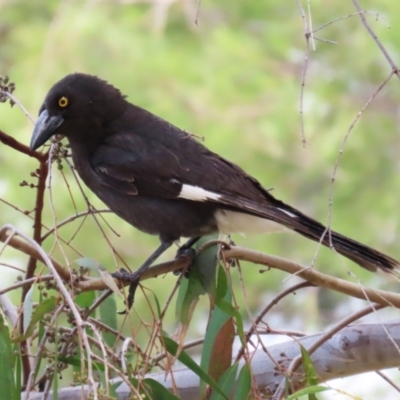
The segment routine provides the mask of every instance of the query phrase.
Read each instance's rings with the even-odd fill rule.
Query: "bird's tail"
[[[400,273],[400,265],[398,261],[372,248],[338,233],[327,229],[318,223],[315,224],[312,229],[303,229],[300,227],[293,230],[315,241],[319,241],[325,246],[335,250],[340,254],[353,261],[364,268],[374,272],[379,269],[389,273],[398,272]]]
[[[365,269],[376,272],[379,269],[391,273],[395,272],[400,273],[400,263],[394,259],[374,249],[338,233],[328,229],[320,223],[316,221],[297,210],[277,200],[280,203],[277,209],[276,221],[306,237],[322,244],[336,251],[340,254],[353,261]]]
[[[226,193],[223,197],[223,200],[227,206],[233,207],[242,212],[245,210],[249,213],[265,219],[271,220],[304,236],[338,252],[340,254],[353,261],[365,269],[372,271],[382,270],[386,272],[400,274],[400,263],[394,259],[374,249],[326,228],[325,226],[292,207],[274,198],[267,190],[264,194],[267,201],[263,204],[257,203],[247,198],[241,197],[239,201],[237,197],[231,198]]]

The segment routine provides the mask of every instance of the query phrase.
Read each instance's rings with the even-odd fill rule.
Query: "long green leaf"
[[[236,375],[237,377],[238,364],[236,363],[228,368],[221,377],[219,381],[218,380],[218,385],[221,389],[224,392],[225,396],[229,398],[230,395],[234,386]],[[214,391],[213,390],[212,396],[211,394],[210,400],[223,400],[224,398],[218,392]],[[244,400],[246,398],[244,398],[240,400]]]
[[[154,400],[179,400],[179,398],[177,397],[157,381],[152,379],[147,378],[142,381],[142,383],[144,386],[144,390],[148,396],[147,398]]]
[[[23,308],[23,319],[24,333],[26,333],[29,325],[30,324],[33,312],[33,294],[34,286],[32,285],[26,294],[24,301]]]
[[[252,383],[251,376],[251,372],[250,368],[248,364],[245,364],[240,371],[236,386],[236,388],[233,400],[243,400],[247,399],[251,391]]]
[[[213,352],[215,340],[222,327],[230,317],[230,314],[229,314],[217,307],[212,312],[210,320],[205,335],[201,358],[201,368],[206,371],[209,371],[210,362],[211,356]],[[218,281],[216,289],[216,300],[217,304],[222,301],[230,302],[232,298],[227,281],[226,275],[224,269],[220,266],[218,270]],[[205,381],[200,381],[200,389],[203,393],[206,385]]]
[[[310,386],[308,387],[300,390],[289,396],[284,399],[287,400],[298,400],[302,396],[306,396],[315,395],[316,393],[323,392],[330,390],[332,390],[331,388],[320,386]]]
[[[12,339],[13,342],[19,342],[28,338],[33,334],[36,324],[41,321],[44,315],[54,310],[56,306],[58,301],[55,297],[50,297],[52,298],[47,299],[38,305],[33,314],[28,326],[25,330],[24,334],[19,336]]]
[[[101,304],[99,308],[100,319],[102,322],[113,330],[118,330],[117,323],[117,308],[115,298],[115,296],[108,296]],[[102,332],[102,336],[109,347],[114,347],[116,339],[116,336],[109,332],[105,331]],[[104,292],[99,292],[100,295]]]
[[[191,358],[183,349],[178,356],[178,360],[184,364],[187,367],[197,375],[205,382],[218,392],[225,398],[226,398],[223,392],[218,386],[216,382]],[[168,337],[163,336],[163,340],[165,344],[166,349],[171,355],[176,356],[178,348],[178,344],[174,341]]]
[[[4,320],[1,311],[0,314],[0,377],[1,399],[14,400],[20,399],[20,395],[17,391],[14,375],[14,357],[12,351],[12,347],[10,337],[9,330]]]

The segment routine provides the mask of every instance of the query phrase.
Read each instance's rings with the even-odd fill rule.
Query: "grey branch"
[[[325,382],[336,378],[349,376],[366,372],[400,366],[400,320],[396,320],[390,323],[380,324],[360,324],[347,327],[335,335],[312,354],[312,359],[321,382]],[[273,345],[267,347],[268,354],[261,348],[256,350],[251,358],[251,366],[254,378],[260,390],[268,396],[272,394],[284,378],[284,373],[293,359],[300,354],[299,342],[307,349],[324,333],[319,333]],[[199,391],[199,379],[192,371],[184,368],[172,371],[173,379],[179,391],[178,396],[183,400],[200,400]],[[72,387],[60,390],[57,397],[61,400],[76,400],[87,399],[89,394],[89,387]],[[163,372],[149,374],[145,377],[154,379],[172,391],[172,379]],[[127,387],[123,382],[117,390],[120,400],[127,399],[130,394]],[[301,370],[291,378],[295,387],[302,377]],[[44,400],[41,393],[31,393],[29,400]],[[280,366],[280,371],[276,366],[278,362]]]

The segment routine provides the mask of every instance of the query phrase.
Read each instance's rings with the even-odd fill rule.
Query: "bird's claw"
[[[139,275],[135,272],[129,272],[126,270],[122,268],[119,270],[111,274],[112,277],[123,281],[127,281],[133,283],[138,283],[139,279],[140,279],[140,275]]]
[[[190,247],[183,245],[178,250],[175,257],[176,260],[180,258],[187,258],[191,260],[191,261],[185,272],[185,277],[188,278],[190,271],[190,269],[193,265],[196,255],[196,250]],[[180,275],[182,271],[183,270],[178,270],[173,272],[175,276],[176,275]]]
[[[134,296],[138,285],[140,280],[141,274],[136,271],[132,273],[127,271],[126,270],[121,268],[120,270],[112,274],[111,275],[115,278],[123,281],[127,281],[130,282],[129,291],[129,293],[127,299],[127,309],[117,313],[120,314],[126,314],[128,310],[132,307],[134,300]]]

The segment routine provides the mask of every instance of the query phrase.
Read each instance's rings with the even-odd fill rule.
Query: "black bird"
[[[292,207],[276,199],[255,179],[247,174],[239,167],[209,150],[187,133],[145,110],[128,102],[119,90],[97,77],[76,72],[63,78],[50,89],[39,112],[39,118],[34,129],[30,145],[34,151],[55,134],[65,135],[70,143],[75,168],[86,185],[117,215],[143,232],[160,236],[161,245],[137,271],[136,278],[163,252],[181,237],[197,238],[214,232],[233,233],[267,232],[285,227],[335,250],[344,256],[370,271],[383,270],[387,272],[400,271],[400,264],[392,258],[358,242],[332,231],[328,233],[323,225]]]

